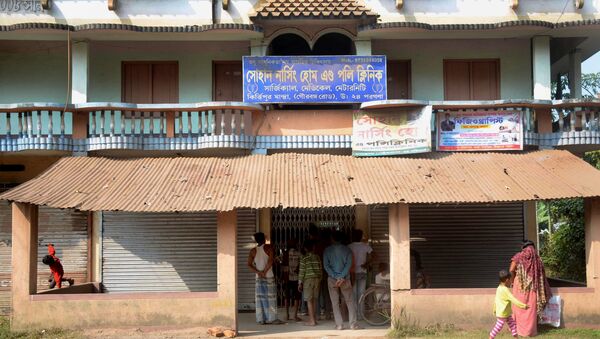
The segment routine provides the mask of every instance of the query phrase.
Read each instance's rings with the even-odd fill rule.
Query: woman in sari
[[[519,336],[533,336],[537,335],[537,322],[551,296],[551,291],[545,273],[542,261],[536,250],[533,242],[529,241],[525,241],[522,246],[522,250],[513,257],[510,267],[510,271],[514,279],[513,286],[513,295],[520,300],[529,306],[526,310],[517,307],[513,307],[513,315],[517,324],[517,331]]]

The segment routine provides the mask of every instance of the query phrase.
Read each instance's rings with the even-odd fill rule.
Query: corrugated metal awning
[[[432,153],[414,157],[392,158],[358,158],[343,156],[288,153],[268,156],[258,155],[229,158],[153,158],[117,159],[94,157],[64,157],[41,175],[1,195],[0,199],[43,205],[58,208],[73,208],[81,210],[115,210],[137,212],[163,212],[226,211],[238,208],[269,208],[282,207],[313,208],[367,204],[412,203],[484,203],[600,196],[600,172],[568,151],[549,150],[524,153]]]

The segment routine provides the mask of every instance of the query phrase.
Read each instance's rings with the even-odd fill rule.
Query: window
[[[496,100],[500,98],[500,66],[499,59],[491,59],[486,60],[444,60],[444,92],[445,100]]]

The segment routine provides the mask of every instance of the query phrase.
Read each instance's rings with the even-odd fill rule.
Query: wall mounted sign
[[[249,56],[243,58],[243,83],[244,101],[251,103],[359,103],[367,101],[387,100],[386,56],[273,56],[257,57]]]
[[[395,109],[391,111],[361,111],[353,113],[353,124],[352,155],[357,156],[383,156],[431,152],[431,124],[432,106],[419,107],[403,109]]]
[[[43,9],[40,0],[0,0],[0,12],[39,12],[43,11]]]
[[[453,111],[439,112],[437,118],[437,151],[473,151],[504,150],[523,150],[522,112],[513,110],[500,110],[496,111],[482,110],[483,111],[461,112]]]

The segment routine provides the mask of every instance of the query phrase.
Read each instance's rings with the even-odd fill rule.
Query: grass
[[[400,309],[400,316],[392,320],[392,328],[387,335],[392,338],[488,338],[489,334],[489,330],[465,330],[459,329],[451,324],[433,324],[422,326],[407,313],[404,309]],[[600,338],[600,330],[581,328],[556,328],[545,326],[541,326],[537,338],[574,338],[578,339],[595,338]],[[500,335],[496,338],[513,338],[507,328],[504,328]]]
[[[79,332],[61,329],[30,330],[26,331],[14,331],[14,332],[10,330],[10,323],[8,317],[0,317],[0,339],[47,339],[73,339],[82,337]]]

